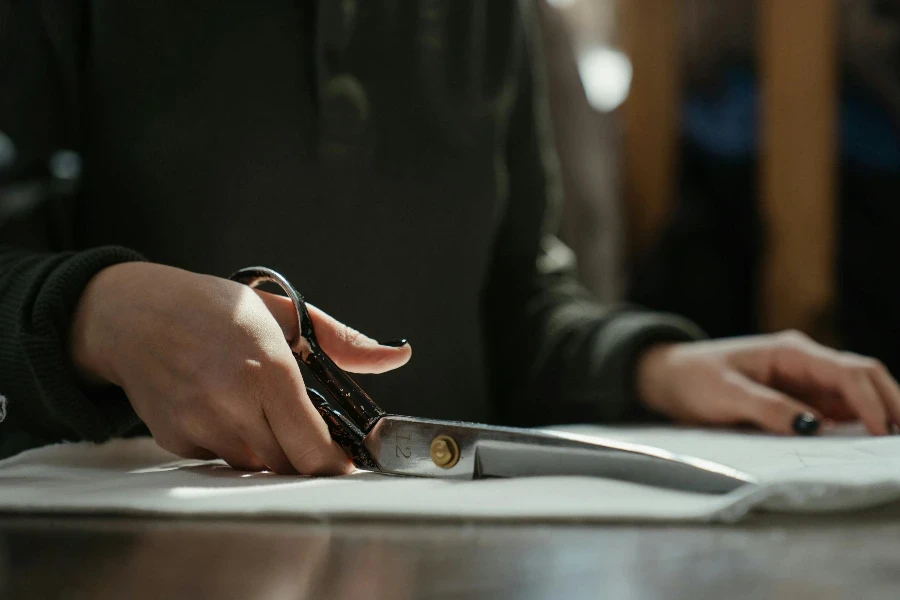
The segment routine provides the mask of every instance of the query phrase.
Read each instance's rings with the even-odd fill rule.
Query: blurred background
[[[897,375],[900,371],[900,141],[900,0],[539,0],[552,113],[566,196],[562,226],[564,240],[577,250],[581,278],[603,301],[627,301],[687,315],[716,337],[796,328],[826,343],[879,358]]]

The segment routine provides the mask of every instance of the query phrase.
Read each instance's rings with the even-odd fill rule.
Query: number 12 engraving
[[[409,443],[411,439],[411,435],[402,436],[398,432],[395,436],[395,453],[396,457],[402,457],[408,459],[411,457],[411,450]],[[402,439],[405,443],[405,445],[400,443]]]

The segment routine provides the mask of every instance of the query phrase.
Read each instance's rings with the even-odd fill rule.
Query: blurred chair
[[[760,211],[765,234],[759,275],[758,315],[762,331],[798,328],[825,342],[833,341],[836,145],[838,13],[836,0],[758,0],[755,4],[756,57],[764,109],[761,118],[758,178]],[[695,0],[685,3],[662,0],[619,0],[621,41],[634,66],[631,92],[624,108],[624,177],[629,257],[633,262],[654,246],[672,211],[676,199],[681,108],[686,59],[696,61],[684,32],[691,21],[684,12],[718,0]],[[702,48],[721,47],[740,39],[737,30],[754,31],[739,19],[748,12],[748,2],[736,0],[725,10],[706,11],[723,21],[698,27],[709,37]]]
[[[760,0],[758,9],[759,53],[763,112],[761,144],[760,199],[766,230],[761,277],[761,326],[768,331],[791,328],[803,330],[826,342],[834,342],[835,205],[837,138],[837,8],[835,0]]]

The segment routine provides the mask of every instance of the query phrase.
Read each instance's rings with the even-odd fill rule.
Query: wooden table
[[[637,599],[735,599],[752,598],[809,600],[900,598],[900,507],[852,515],[800,517],[761,515],[735,526],[651,525],[580,525],[375,522],[216,521],[101,518],[0,517],[0,599],[209,598],[404,600],[410,598]]]

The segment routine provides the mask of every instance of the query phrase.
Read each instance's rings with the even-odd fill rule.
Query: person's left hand
[[[636,375],[637,395],[647,408],[679,421],[697,424],[728,425],[750,423],[770,432],[814,434],[825,420],[841,421],[861,420],[871,435],[892,434],[893,424],[900,424],[900,387],[885,367],[877,360],[846,352],[840,352],[820,345],[797,331],[778,334],[700,342],[658,345],[650,348],[639,360]]]

